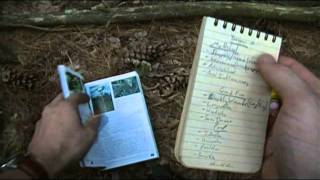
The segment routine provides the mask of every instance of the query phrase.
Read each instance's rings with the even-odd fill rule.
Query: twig
[[[170,102],[172,102],[172,100],[168,100],[164,101],[151,105],[151,108],[155,108],[156,107],[161,106]]]
[[[50,28],[46,28],[32,25],[26,24],[18,24],[2,23],[0,21],[0,27],[4,27],[9,29],[12,28],[25,28],[35,30],[49,32],[62,32],[69,31],[73,30],[69,28],[58,28],[60,29],[54,28],[56,29]]]
[[[164,105],[173,101],[175,97],[179,96],[181,93],[179,92],[175,94],[174,94],[169,97],[168,98],[167,100],[157,103],[153,105],[151,105],[151,108],[153,108]]]
[[[72,47],[74,47],[78,49],[80,51],[85,54],[89,57],[95,58],[91,55],[91,54],[82,48],[77,44],[72,41],[68,40],[64,38],[60,35],[57,35],[57,37],[68,44]]]
[[[160,85],[160,83],[155,83],[157,84],[151,87],[145,86],[146,85],[142,84],[143,89],[147,91],[153,90],[159,87]]]

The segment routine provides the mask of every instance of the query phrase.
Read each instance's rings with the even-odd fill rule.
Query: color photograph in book
[[[90,87],[90,95],[92,103],[94,114],[100,114],[106,112],[113,111],[114,109],[113,101],[111,93],[111,88],[109,83],[104,83],[106,84],[97,85]]]
[[[84,92],[83,89],[83,84],[80,78],[68,72],[66,72],[66,74],[67,82],[70,93],[71,94],[75,93],[79,93]]]
[[[130,77],[128,78],[112,82],[112,86],[115,98],[116,98],[133,94],[140,92],[138,82],[136,77]]]

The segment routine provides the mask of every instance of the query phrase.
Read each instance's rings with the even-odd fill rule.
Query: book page
[[[83,160],[83,166],[90,167],[105,167],[105,169],[110,169],[130,164],[153,159],[158,158],[159,156],[152,129],[143,93],[138,75],[134,72],[129,73],[87,83],[85,85],[87,92],[89,95],[91,100],[90,104],[93,109],[94,114],[102,114],[108,118],[103,118],[100,124],[98,136],[96,141]]]
[[[202,44],[198,45],[199,60],[195,58],[194,65],[196,68],[193,87],[188,106],[180,148],[180,158],[182,163],[189,167],[221,170],[225,171],[242,172],[255,172],[259,170],[262,162],[269,109],[269,104],[271,92],[269,87],[262,78],[255,66],[257,56],[266,53],[272,54],[276,60],[278,56],[281,43],[281,38],[277,37],[253,30],[219,20],[207,17],[205,21]]]

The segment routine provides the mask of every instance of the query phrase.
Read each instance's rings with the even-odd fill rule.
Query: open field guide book
[[[266,131],[269,111],[269,104],[271,97],[271,90],[264,80],[263,80],[255,66],[257,57],[264,53],[271,54],[276,60],[278,57],[282,39],[279,37],[254,30],[238,25],[211,17],[204,17],[202,23],[188,86],[187,93],[177,135],[175,147],[175,155],[178,161],[187,167],[214,170],[248,173],[254,173],[260,169],[263,157]]]
[[[85,167],[99,167],[109,169],[144,161],[154,159],[159,157],[159,155],[154,137],[150,120],[140,81],[138,74],[133,72],[85,83],[83,83],[84,78],[78,73],[63,65],[58,65],[58,73],[60,78],[60,82],[64,98],[68,98],[73,93],[79,92],[86,93],[90,98],[89,104],[79,104],[79,114],[83,123],[89,119],[93,115],[102,115],[102,119],[96,141],[84,158],[80,164]]]

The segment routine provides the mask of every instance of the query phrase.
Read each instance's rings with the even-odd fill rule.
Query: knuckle
[[[315,105],[319,110],[320,108],[320,95],[316,93],[315,92],[313,99]]]
[[[302,108],[309,107],[320,107],[320,100],[319,96],[315,95],[315,94],[308,90],[307,91],[303,91],[295,93],[296,94],[289,99],[288,98],[288,103],[290,106]]]
[[[42,116],[44,116],[60,112],[64,110],[67,110],[71,108],[72,106],[71,107],[70,103],[66,102],[61,102],[55,105],[53,105],[49,104],[45,106],[42,112]]]
[[[35,125],[36,128],[39,128],[41,122],[39,121],[41,120],[38,120]]]
[[[73,104],[72,103],[68,101],[65,101],[62,103],[64,108],[68,108],[68,109],[73,107]]]
[[[46,107],[45,105],[44,111],[43,109],[42,115],[50,114],[50,113],[52,110],[52,106],[51,105],[47,105]]]
[[[59,108],[63,110],[67,110],[71,108],[72,107],[71,103],[64,101],[66,102],[62,102],[59,106]]]
[[[97,132],[91,128],[87,128],[87,135],[91,138],[89,139],[93,138],[91,139],[96,139],[97,137]]]
[[[283,66],[278,66],[280,72],[283,72],[291,74],[292,72],[289,67],[285,66],[281,65]]]

